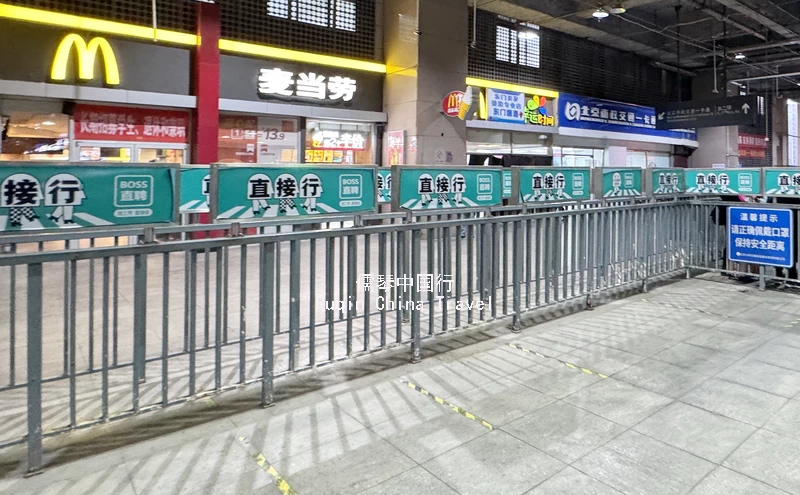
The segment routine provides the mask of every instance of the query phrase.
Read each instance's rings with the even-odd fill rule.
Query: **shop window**
[[[505,62],[536,68],[540,67],[540,39],[538,34],[530,30],[520,31],[503,26],[497,26],[496,31],[496,59]]]
[[[267,14],[274,17],[292,20],[308,24],[354,32],[356,31],[356,5],[354,0],[267,0]]]
[[[220,119],[219,136],[219,162],[224,163],[256,163],[267,164],[298,163],[299,133],[298,122],[294,119],[271,117],[242,116],[232,115],[222,115]]]
[[[373,124],[365,124],[330,122],[308,120],[307,124],[304,163],[356,164],[366,165],[374,163]]]
[[[603,166],[604,154],[604,149],[579,148],[567,147],[553,147],[553,166],[560,166],[588,167],[591,168]]]
[[[0,161],[55,161],[69,159],[69,141],[68,137],[69,119],[67,115],[56,113],[41,113],[34,111],[22,111],[12,110],[0,116]]]

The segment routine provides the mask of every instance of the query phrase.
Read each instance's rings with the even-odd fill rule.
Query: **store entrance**
[[[163,163],[186,164],[186,145],[149,143],[113,142],[103,141],[76,141],[73,147],[72,156],[75,161],[86,162],[131,163]]]

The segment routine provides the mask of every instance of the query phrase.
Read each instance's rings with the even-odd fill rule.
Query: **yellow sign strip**
[[[296,491],[294,491],[286,480],[282,477],[279,474],[275,468],[267,462],[266,458],[260,453],[251,456],[261,469],[273,478],[274,483],[283,495],[298,495]],[[244,437],[238,437],[239,440],[245,448],[245,449],[249,451],[249,444]]]
[[[493,425],[487,421],[441,398],[432,394],[425,389],[411,382],[406,382],[408,387],[430,398],[439,404],[447,407],[466,418],[479,423],[483,426],[490,430],[494,429]]]
[[[597,372],[591,370],[554,357],[544,355],[544,354],[528,349],[516,344],[511,343],[513,344],[509,344],[510,347],[521,351],[526,353],[535,355],[542,358],[555,360],[571,369],[577,370],[589,375],[599,376],[602,380],[608,378],[608,376],[604,374]]]
[[[356,70],[379,73],[386,73],[386,65],[381,63],[312,53],[249,43],[226,39],[221,39],[218,44],[221,51],[243,54],[267,58],[284,60],[336,67],[343,69]]]
[[[732,317],[728,315],[719,314],[706,311],[694,308],[685,307],[657,301],[653,301],[646,299],[642,299],[642,301],[647,303],[654,304],[675,309],[690,311],[706,315],[718,317],[720,318],[731,319]]]
[[[466,82],[467,86],[473,86],[518,92],[527,94],[543,96],[549,98],[557,98],[560,94],[555,91],[516,84],[471,77],[467,77]]]

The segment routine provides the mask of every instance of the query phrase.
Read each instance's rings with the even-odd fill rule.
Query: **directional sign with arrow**
[[[756,124],[758,112],[753,110],[758,108],[757,96],[753,95],[715,99],[711,100],[697,100],[664,104],[656,107],[657,117],[656,128],[662,130],[725,126],[748,125]]]

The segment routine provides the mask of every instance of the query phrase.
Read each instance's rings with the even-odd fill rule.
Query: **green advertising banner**
[[[65,164],[51,164],[47,165],[14,163],[0,165],[0,232],[105,226],[168,223],[175,222],[175,167],[142,165],[116,166],[112,165],[92,166]]]
[[[693,194],[727,195],[731,194],[754,195],[760,194],[761,190],[760,175],[760,169],[686,169],[686,192]]]
[[[591,199],[590,176],[591,170],[587,168],[559,167],[530,168],[522,166],[519,170],[520,184],[520,201],[524,203],[533,202],[547,202],[569,200],[586,200]]]
[[[376,188],[375,169],[371,167],[297,166],[227,167],[220,166],[218,170],[218,219],[227,220],[344,213],[373,212],[376,207]]]
[[[615,168],[610,169],[602,168],[602,198],[637,197],[643,195],[642,179],[643,173],[642,169],[634,168],[623,168],[619,169]]]
[[[391,203],[392,178],[392,174],[390,169],[384,168],[379,168],[377,175],[377,197],[379,203]]]
[[[680,168],[658,168],[651,170],[651,174],[652,194],[657,195],[671,195],[683,193],[685,190],[685,170]]]
[[[399,194],[398,203],[401,208],[413,210],[482,207],[496,206],[502,204],[503,190],[503,170],[498,168],[472,166],[464,167],[421,167],[403,166],[393,168],[400,172]]]
[[[209,212],[210,168],[201,166],[199,167],[185,168],[181,168],[180,175],[180,213],[184,214],[189,213],[205,213]]]
[[[503,170],[503,198],[511,198],[513,191],[513,173],[509,170]]]
[[[767,168],[765,171],[765,186],[766,194],[770,196],[796,196],[800,195],[800,171],[796,171],[789,169],[773,169]]]

